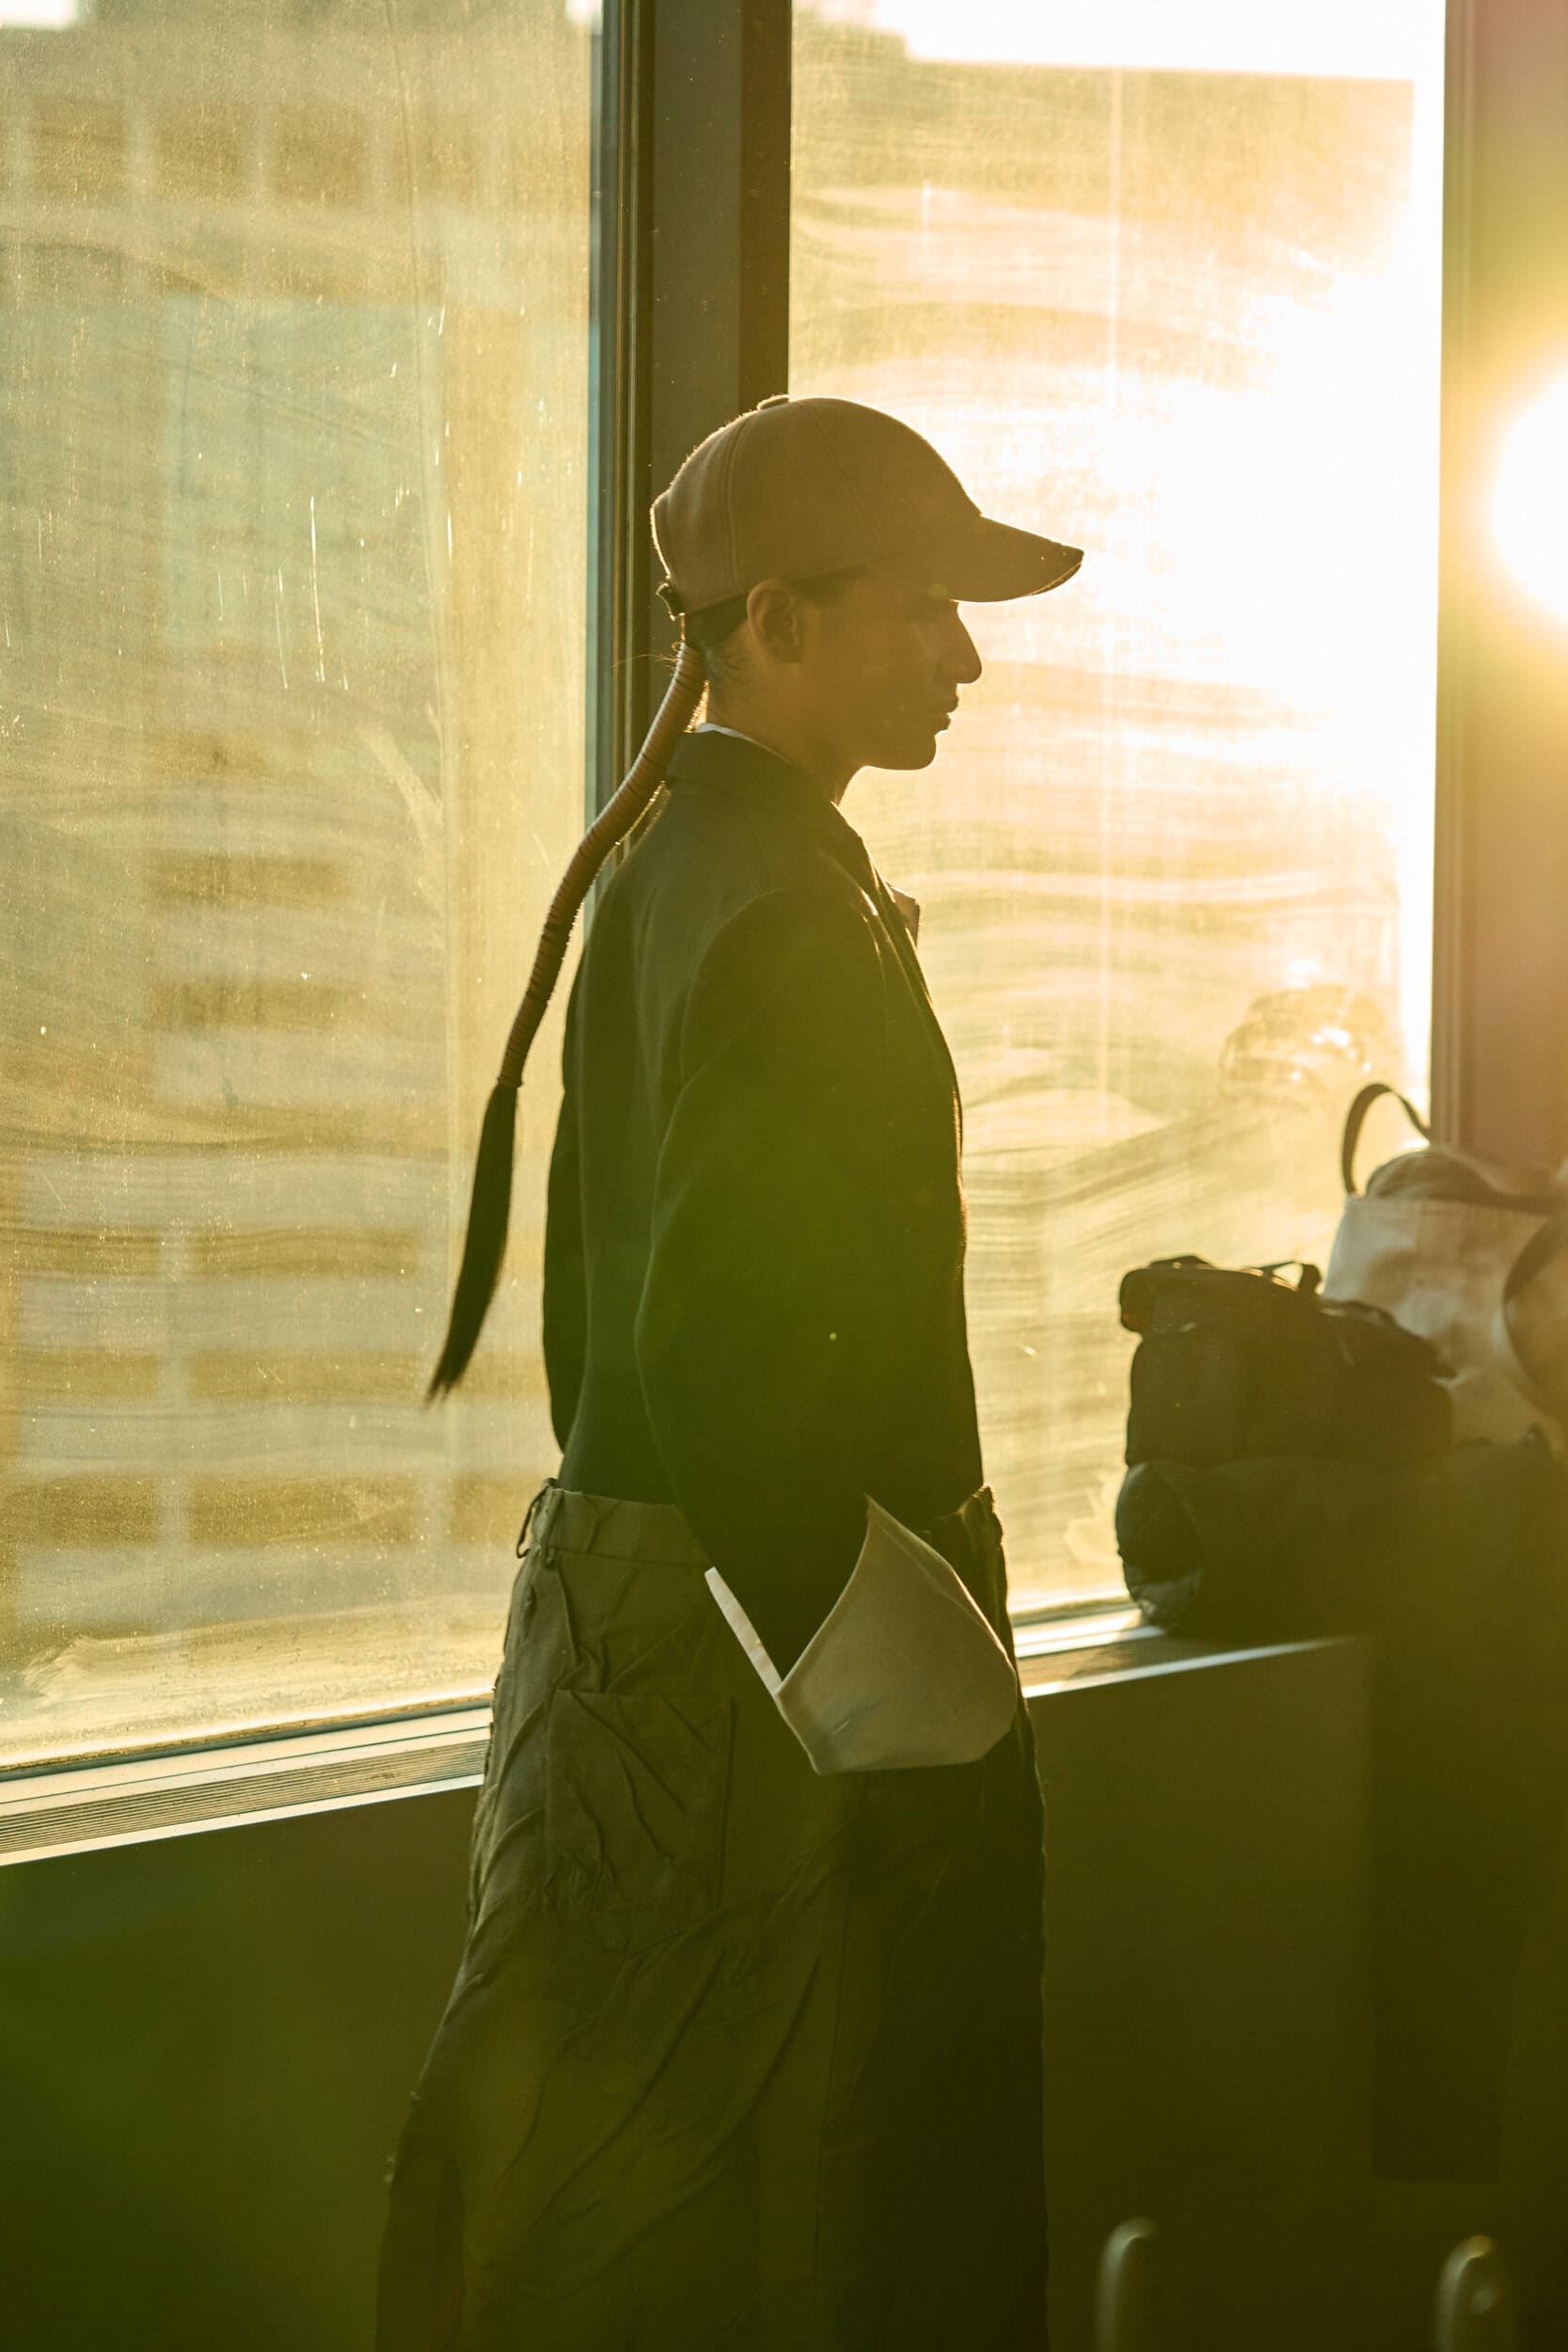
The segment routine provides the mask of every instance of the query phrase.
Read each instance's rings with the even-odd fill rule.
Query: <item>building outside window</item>
[[[0,1762],[425,1705],[488,1685],[523,1501],[553,1463],[537,1347],[539,1228],[558,1045],[546,1035],[524,1112],[511,1277],[476,1375],[452,1407],[424,1411],[479,1114],[539,920],[582,821],[591,33],[554,6],[353,8],[102,0],[84,23],[0,27],[0,428],[5,1034],[0,1176],[7,1364],[0,1579]]]

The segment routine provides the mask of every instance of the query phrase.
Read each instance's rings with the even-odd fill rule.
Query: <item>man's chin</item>
[[[924,770],[934,763],[939,746],[938,736],[934,731],[913,731],[880,747],[866,764],[884,770],[896,771]]]

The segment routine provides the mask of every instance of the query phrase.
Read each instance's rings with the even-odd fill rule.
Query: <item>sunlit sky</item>
[[[1497,548],[1515,581],[1560,624],[1568,628],[1568,375],[1565,372],[1528,400],[1504,435],[1492,493],[1491,520]]]
[[[1317,0],[1307,8],[1282,6],[1279,0],[799,0],[819,16],[898,34],[919,57],[983,62],[1132,67],[1416,79],[1430,62],[1434,36],[1440,46],[1442,9],[1430,0]],[[0,26],[65,27],[82,20],[81,0],[0,0]],[[599,0],[564,0],[568,16],[581,24],[597,20]]]
[[[912,54],[928,58],[1028,64],[1105,66],[1412,79],[1430,67],[1434,43],[1441,52],[1443,9],[1434,0],[1313,0],[1310,8],[1289,7],[1280,0],[809,0],[815,13],[824,18],[863,24],[904,37]]]
[[[1310,9],[1252,0],[797,0],[797,12],[891,33],[929,62],[1384,80],[1407,86],[1413,100],[1409,194],[1395,245],[1370,271],[1324,272],[1307,300],[1266,279],[1271,248],[1261,241],[1254,312],[1234,311],[1251,355],[1248,389],[1162,374],[1135,362],[1076,385],[1064,367],[1048,388],[1020,382],[1005,401],[918,398],[923,376],[914,364],[863,392],[913,421],[994,497],[1043,494],[1036,457],[1042,443],[1077,452],[1080,481],[1101,496],[1069,535],[1096,548],[1077,596],[1084,627],[1098,619],[1115,657],[1163,676],[1233,681],[1293,715],[1267,758],[1309,760],[1331,809],[1336,792],[1379,803],[1396,864],[1402,1007],[1412,1070],[1424,1067],[1430,977],[1444,34],[1443,0],[1315,0]],[[1050,303],[1049,255],[1079,240],[1086,307],[1182,303],[1180,230],[1173,231],[1169,286],[1118,278],[1120,225],[1112,209],[1097,261],[1092,221],[996,219],[997,269],[1005,279],[1032,243]],[[986,617],[997,660],[1040,660],[1041,615]],[[964,225],[927,189],[919,219],[931,267]],[[988,100],[976,89],[968,101],[978,135]],[[974,278],[988,266],[979,248],[964,254]],[[1389,416],[1398,415],[1398,462],[1390,463]],[[1179,548],[1180,591],[1172,595],[1172,556]],[[1138,230],[1151,254],[1157,227]]]

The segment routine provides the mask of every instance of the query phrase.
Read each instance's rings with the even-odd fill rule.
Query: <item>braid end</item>
[[[466,1239],[444,1345],[426,1393],[429,1403],[455,1388],[467,1367],[499,1281],[508,1232],[517,1104],[516,1087],[499,1084],[492,1089],[485,1110],[477,1156]]]

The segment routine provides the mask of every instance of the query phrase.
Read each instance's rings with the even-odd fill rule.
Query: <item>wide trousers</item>
[[[549,1487],[537,1501],[514,1596],[472,1845],[467,1945],[395,2157],[380,2280],[377,2352],[1042,2352],[1047,2343],[1041,2068],[1042,1831],[1032,1740],[1022,1703],[1007,1738],[971,1766],[816,1776],[709,1595],[701,1548],[678,1511]],[[988,1490],[925,1534],[947,1557],[1006,1641],[1003,1541]]]

